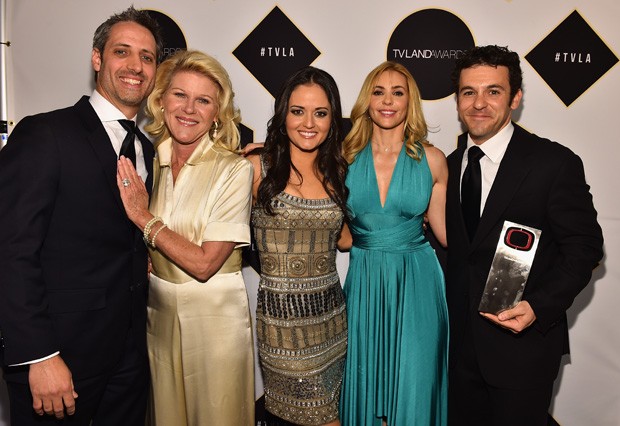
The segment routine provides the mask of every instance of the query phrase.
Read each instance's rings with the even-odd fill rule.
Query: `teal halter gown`
[[[448,318],[443,274],[435,253],[423,233],[423,215],[429,203],[433,182],[425,154],[419,162],[406,155],[404,143],[395,166],[384,206],[381,206],[370,142],[357,156],[349,168],[346,183],[350,191],[348,203],[352,218],[349,225],[354,239],[344,288],[348,314],[349,342],[340,405],[342,426],[381,426],[383,417],[389,426],[431,426],[447,424],[447,378]]]

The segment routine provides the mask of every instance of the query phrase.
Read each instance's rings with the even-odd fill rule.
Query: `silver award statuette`
[[[481,312],[496,314],[502,311],[512,308],[518,304],[522,297],[541,234],[541,230],[505,220],[481,300],[478,309]]]

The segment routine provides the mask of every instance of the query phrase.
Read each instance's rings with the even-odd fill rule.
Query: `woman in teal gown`
[[[441,151],[426,142],[427,128],[422,114],[419,90],[410,73],[400,64],[385,61],[367,76],[351,115],[353,126],[344,143],[344,156],[350,163],[346,183],[349,190],[348,206],[351,219],[349,226],[352,237],[349,267],[344,287],[348,313],[349,343],[341,399],[341,419],[343,426],[360,426],[445,425],[447,421],[447,367],[448,321],[443,274],[434,251],[425,237],[423,227],[425,213],[437,240],[445,245],[445,193],[447,178],[446,158]]]

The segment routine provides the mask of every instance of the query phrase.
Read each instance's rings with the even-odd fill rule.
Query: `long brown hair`
[[[323,89],[329,101],[331,112],[331,118],[330,129],[326,139],[319,147],[314,166],[323,178],[322,183],[323,187],[332,200],[337,204],[346,215],[346,202],[348,195],[348,190],[345,185],[347,164],[342,155],[342,118],[340,97],[336,83],[330,74],[317,68],[311,67],[305,67],[289,77],[276,97],[273,116],[269,121],[266,140],[263,150],[263,160],[266,170],[266,174],[258,187],[257,205],[262,207],[270,214],[274,214],[271,202],[275,196],[284,190],[290,177],[291,170],[299,175],[299,173],[291,161],[290,152],[290,141],[286,131],[286,119],[288,112],[291,93],[300,85],[315,84]]]

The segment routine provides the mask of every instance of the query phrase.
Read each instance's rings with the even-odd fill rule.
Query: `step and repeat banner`
[[[595,273],[591,284],[579,296],[569,311],[572,354],[565,359],[557,381],[551,412],[561,426],[613,426],[620,424],[620,331],[614,316],[620,302],[620,221],[618,194],[620,147],[618,140],[618,104],[620,96],[620,68],[617,64],[620,51],[620,3],[616,0],[547,0],[473,0],[455,1],[347,0],[282,1],[200,0],[135,0],[134,7],[151,10],[164,29],[166,54],[185,48],[200,49],[216,57],[229,72],[243,119],[241,128],[243,143],[265,140],[266,124],[273,112],[273,98],[281,82],[292,72],[308,64],[330,71],[339,85],[345,118],[349,113],[367,73],[386,58],[404,63],[416,79],[422,92],[424,113],[431,130],[429,140],[448,154],[456,147],[456,137],[462,132],[450,79],[455,58],[473,45],[496,44],[508,47],[521,55],[524,74],[524,99],[514,118],[526,129],[566,145],[582,157],[604,234],[606,257]],[[94,85],[90,61],[93,31],[106,17],[131,5],[126,1],[87,2],[80,0],[7,0],[6,22],[10,44],[7,55],[9,131],[26,115],[72,105],[82,95],[91,93]],[[254,309],[258,275],[248,266],[244,271],[251,303]],[[8,425],[8,404],[4,383],[0,384],[0,426]],[[338,270],[344,280],[348,261],[347,254],[338,254]],[[258,376],[256,394],[262,395],[262,382]]]

